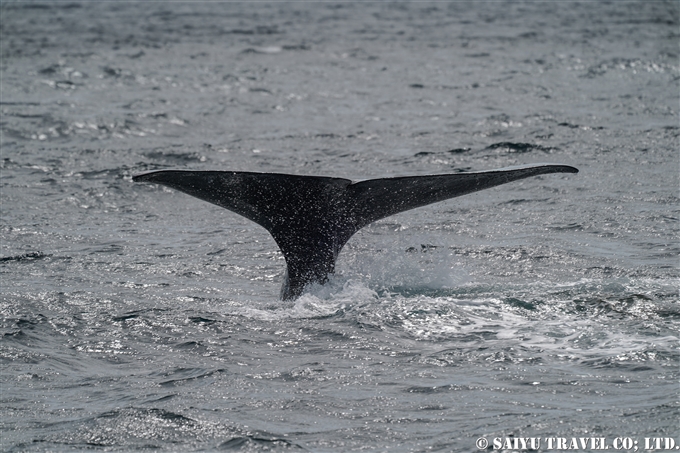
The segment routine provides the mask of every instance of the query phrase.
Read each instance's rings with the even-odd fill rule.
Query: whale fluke
[[[324,284],[334,269],[336,260],[342,248],[355,232],[374,221],[408,210],[532,176],[551,173],[578,173],[577,169],[568,165],[540,164],[480,172],[385,178],[354,182],[342,178],[265,173],[225,171],[195,171],[167,170],[155,171],[134,176],[133,181],[162,184],[235,212],[257,223],[269,231],[282,251],[287,264],[287,271],[281,294],[283,300],[294,299],[301,295],[306,285],[314,282]]]

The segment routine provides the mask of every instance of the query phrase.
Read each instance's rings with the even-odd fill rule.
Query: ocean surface
[[[0,7],[1,214],[0,225],[0,451],[166,451],[453,452],[476,451],[479,437],[489,441],[486,451],[517,450],[508,443],[494,449],[493,439],[539,438],[545,451],[548,438],[604,438],[611,451],[643,451],[645,439],[670,438],[680,445],[679,158],[679,2],[286,2],[1,2]],[[161,186],[133,183],[131,175],[162,168],[275,172],[360,179],[484,170],[541,162],[572,164],[581,172],[531,178],[392,216],[363,229],[345,245],[332,280],[289,303],[278,300],[285,267],[281,253],[265,229],[228,211]]]

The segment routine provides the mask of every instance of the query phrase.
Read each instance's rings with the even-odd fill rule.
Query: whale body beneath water
[[[164,185],[225,208],[252,220],[269,231],[282,251],[287,267],[280,298],[287,300],[298,298],[309,283],[323,284],[334,271],[336,260],[341,250],[350,237],[366,225],[391,215],[532,176],[553,173],[578,173],[577,169],[571,166],[556,164],[536,164],[488,171],[448,174],[383,178],[355,182],[343,178],[266,173],[225,171],[159,170],[133,176],[133,181],[154,183]]]

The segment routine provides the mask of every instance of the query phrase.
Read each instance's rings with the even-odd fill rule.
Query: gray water
[[[1,308],[0,446],[3,451],[396,451],[476,451],[475,440],[514,437],[603,437],[611,448],[616,437],[630,437],[642,449],[644,438],[679,437],[678,193],[680,168],[678,153],[678,2],[634,2],[317,3],[3,2],[1,6]],[[336,275],[324,287],[313,287],[294,303],[278,301],[285,261],[265,229],[228,211],[160,186],[131,183],[132,174],[162,168],[278,172],[357,179],[485,170],[540,161],[578,166],[580,174],[536,177],[390,217],[361,230],[341,252]]]

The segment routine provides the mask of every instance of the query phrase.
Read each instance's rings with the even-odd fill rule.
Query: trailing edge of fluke
[[[532,176],[553,173],[578,173],[577,168],[556,164],[537,164],[480,172],[385,178],[354,182],[342,178],[265,173],[225,171],[195,171],[167,170],[155,171],[134,176],[133,181],[161,184],[225,208],[252,220],[269,231],[282,251],[287,264],[287,271],[280,297],[285,300],[298,298],[309,283],[325,283],[334,269],[336,260],[342,248],[352,235],[368,224],[394,214]]]

